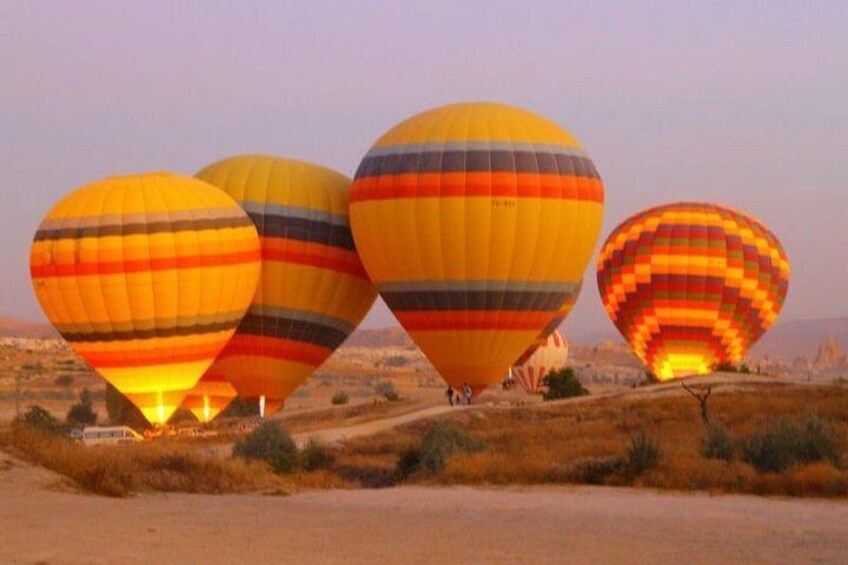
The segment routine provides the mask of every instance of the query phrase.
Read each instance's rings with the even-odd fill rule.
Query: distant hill
[[[399,327],[388,327],[390,328],[368,329],[361,329],[357,330],[345,341],[344,346],[351,347],[374,348],[397,347],[415,347],[414,343],[403,328]]]
[[[792,359],[799,356],[804,356],[812,360],[816,355],[819,347],[827,338],[833,338],[836,343],[844,349],[848,347],[848,316],[840,317],[808,320],[780,321],[772,328],[752,350],[750,355],[757,357],[766,355],[778,359]]]
[[[0,317],[0,337],[17,337],[40,338],[55,338],[59,337],[52,325],[45,323],[37,323],[24,321],[6,317]]]

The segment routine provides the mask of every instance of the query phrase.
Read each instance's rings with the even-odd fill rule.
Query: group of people
[[[473,393],[472,389],[468,383],[463,383],[463,384],[460,390],[454,390],[450,384],[446,392],[449,402],[451,406],[468,405],[472,404],[472,397]]]

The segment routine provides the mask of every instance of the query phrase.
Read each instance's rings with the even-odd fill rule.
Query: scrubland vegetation
[[[533,407],[480,407],[455,411],[437,420],[419,421],[378,435],[352,439],[335,449],[313,440],[299,449],[284,427],[300,432],[321,427],[344,426],[396,414],[408,401],[336,407],[266,423],[236,444],[233,458],[208,456],[189,443],[159,441],[138,445],[86,449],[50,432],[55,424],[38,411],[28,415],[34,421],[18,423],[0,435],[0,448],[63,474],[84,490],[117,497],[138,491],[228,492],[287,491],[303,488],[383,487],[404,484],[585,484],[797,496],[848,497],[846,442],[848,438],[848,389],[841,387],[772,384],[716,385],[709,400],[709,418],[705,421],[699,403],[684,391],[667,388],[661,393],[590,398],[547,403]]]

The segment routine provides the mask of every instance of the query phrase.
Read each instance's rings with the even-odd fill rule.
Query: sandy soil
[[[502,490],[410,487],[380,490],[310,492],[289,497],[261,496],[142,495],[129,499],[111,499],[77,494],[62,488],[56,476],[0,454],[0,562],[7,563],[426,563],[745,562],[843,562],[848,548],[848,504],[824,501],[763,499],[754,497],[671,494],[608,488],[542,488]]]

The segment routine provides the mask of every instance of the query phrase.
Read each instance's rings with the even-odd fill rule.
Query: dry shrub
[[[828,462],[818,462],[792,469],[788,474],[788,494],[799,496],[823,496],[828,497],[848,495],[848,474],[838,469],[832,464]]]
[[[223,460],[171,446],[145,443],[133,445],[85,447],[66,438],[47,435],[24,425],[16,425],[3,435],[0,444],[4,449],[66,477],[83,490],[107,496],[120,497],[136,492],[152,491],[171,492],[214,493],[249,492],[284,486],[262,465],[236,460]]]

